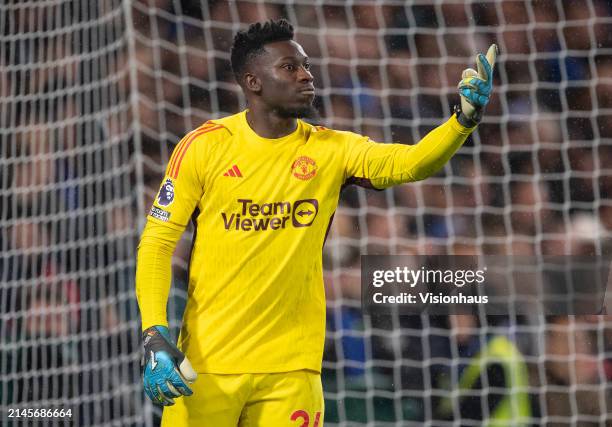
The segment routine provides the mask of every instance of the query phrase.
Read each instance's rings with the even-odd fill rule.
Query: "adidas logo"
[[[223,174],[223,176],[238,177],[243,177],[243,176],[237,165],[233,165],[233,167]]]

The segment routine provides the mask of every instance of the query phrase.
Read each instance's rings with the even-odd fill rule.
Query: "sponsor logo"
[[[155,218],[156,218],[163,221],[168,221],[170,217],[171,213],[157,207],[153,206],[151,209],[149,214]]]
[[[300,200],[295,202],[293,206],[292,217],[292,222],[293,226],[297,228],[310,226],[314,220],[318,211],[318,201],[315,199],[306,199],[304,200]]]
[[[169,177],[162,185],[158,194],[157,201],[160,206],[168,206],[173,203],[174,197],[174,185],[171,179]]]
[[[314,199],[305,199],[292,202],[286,201],[262,203],[256,203],[252,200],[248,199],[236,199],[240,206],[238,212],[230,213],[221,212],[224,228],[229,231],[233,230],[242,231],[263,231],[284,229],[290,227],[299,228],[311,226],[316,218],[319,209],[318,200]]]
[[[293,162],[292,167],[292,175],[301,180],[308,180],[312,178],[316,175],[317,167],[316,163],[312,158],[305,156],[300,156]]]

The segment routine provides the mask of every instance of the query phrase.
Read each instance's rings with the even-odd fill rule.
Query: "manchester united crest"
[[[312,158],[305,156],[300,156],[293,162],[292,169],[293,176],[301,180],[308,180],[312,178],[316,175],[317,167],[316,163]]]

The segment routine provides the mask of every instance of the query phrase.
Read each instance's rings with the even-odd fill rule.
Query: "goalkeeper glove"
[[[144,390],[153,403],[165,406],[173,405],[175,397],[192,395],[193,393],[188,384],[192,383],[197,376],[189,361],[181,351],[171,342],[168,328],[164,326],[153,326],[143,331],[144,357],[144,370],[143,374]]]
[[[482,117],[483,110],[489,101],[492,89],[493,69],[498,51],[497,45],[492,43],[487,52],[486,57],[481,54],[477,54],[477,67],[478,71],[470,68],[465,69],[462,74],[462,80],[459,82],[458,87],[461,98],[461,113],[457,116],[460,123],[467,127],[472,127],[478,124]]]

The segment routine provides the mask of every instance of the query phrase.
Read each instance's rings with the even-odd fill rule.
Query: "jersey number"
[[[301,418],[302,422],[301,427],[309,427],[310,423],[310,418],[308,414],[305,410],[297,410],[292,413],[291,417],[291,421],[295,421]],[[315,413],[314,423],[313,427],[318,427],[320,419],[321,412],[319,411]]]

